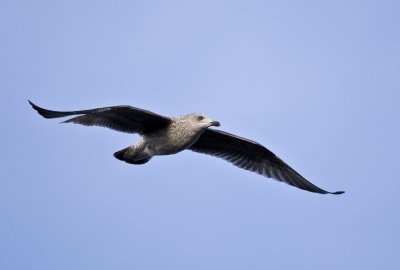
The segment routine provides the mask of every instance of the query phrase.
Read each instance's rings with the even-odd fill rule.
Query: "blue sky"
[[[361,269],[398,269],[400,206],[399,140],[400,60],[400,5],[398,1],[29,1],[0,1],[0,73],[2,137],[0,157],[0,269],[9,269]],[[62,110],[86,109],[112,105],[127,104],[167,115],[201,112],[221,122],[221,129],[258,141],[266,146],[316,185],[328,190],[345,190],[346,194],[339,196],[325,196],[309,193],[237,168],[221,160],[187,151],[174,156],[155,158],[143,166],[132,166],[116,160],[111,154],[137,141],[139,136],[120,133],[105,129],[63,124],[41,118],[28,106],[27,98],[46,108]]]

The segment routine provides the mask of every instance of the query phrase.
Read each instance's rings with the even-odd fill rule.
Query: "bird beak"
[[[210,126],[215,126],[216,127],[220,126],[220,123],[217,121],[212,121]]]

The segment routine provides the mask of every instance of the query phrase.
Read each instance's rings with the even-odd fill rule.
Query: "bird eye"
[[[204,116],[199,116],[196,118],[200,121],[204,119]]]

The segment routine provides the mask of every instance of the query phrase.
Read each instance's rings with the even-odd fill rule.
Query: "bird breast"
[[[144,136],[144,140],[146,141],[148,149],[152,155],[165,155],[174,154],[186,149],[196,142],[201,135],[205,129],[177,123],[173,123],[165,129],[159,130],[151,134]]]

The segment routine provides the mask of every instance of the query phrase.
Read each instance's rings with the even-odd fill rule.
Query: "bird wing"
[[[74,115],[80,115],[62,122],[65,123],[74,123],[89,126],[100,126],[109,128],[118,131],[129,133],[134,133],[145,134],[160,129],[164,128],[170,124],[171,120],[170,118],[145,110],[125,105],[100,108],[76,111],[53,111],[42,108],[29,101],[30,104],[39,114],[45,118],[57,118]]]
[[[308,181],[268,149],[256,142],[225,132],[217,130],[207,129],[193,145],[187,149],[189,149],[193,151],[218,157],[224,159],[238,167],[258,173],[269,178],[284,182],[295,187],[312,192],[324,194],[340,194],[344,193],[343,191],[333,192],[334,193],[326,191],[316,186]]]

